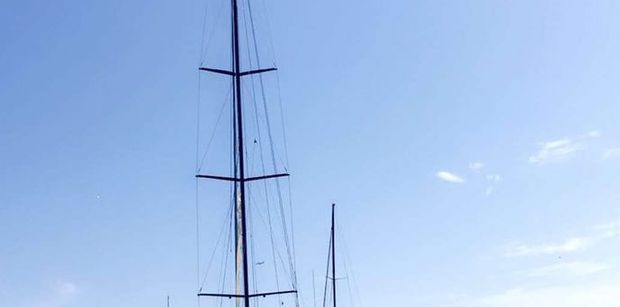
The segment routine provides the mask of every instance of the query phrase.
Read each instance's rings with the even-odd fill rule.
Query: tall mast
[[[293,293],[297,293],[297,289],[289,290],[249,294],[249,278],[246,210],[246,182],[290,176],[288,173],[267,174],[254,177],[246,177],[245,168],[243,114],[241,89],[242,77],[276,70],[276,68],[271,68],[242,71],[241,66],[239,36],[239,17],[238,0],[231,0],[232,20],[232,71],[205,67],[200,67],[199,70],[230,76],[233,82],[234,128],[237,135],[233,136],[236,147],[233,154],[235,169],[233,177],[197,174],[195,177],[234,182],[235,200],[236,253],[237,257],[241,256],[241,266],[238,257],[235,267],[236,279],[236,293],[232,294],[220,293],[198,293],[198,296],[236,298],[238,307],[240,300],[244,302],[244,307],[250,307],[250,298]]]
[[[243,291],[245,307],[250,307],[250,299],[249,295],[247,241],[246,213],[245,200],[245,180],[244,155],[243,122],[241,92],[241,79],[239,41],[238,10],[237,0],[232,0],[233,20],[232,19],[233,31],[233,48],[234,64],[233,68],[235,88],[235,93],[234,98],[236,106],[237,153],[239,160],[238,175],[239,193],[238,210],[240,213],[240,224],[242,240],[243,274]]]
[[[332,263],[332,278],[333,300],[333,307],[336,307],[336,277],[335,248],[335,204],[332,204],[332,215],[331,236],[331,242],[332,246],[331,247],[332,253],[331,257]]]

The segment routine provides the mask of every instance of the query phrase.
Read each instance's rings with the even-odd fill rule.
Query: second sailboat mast
[[[332,204],[332,214],[331,219],[332,217],[331,236],[331,249],[332,253],[331,257],[332,263],[332,278],[333,298],[333,307],[336,307],[337,300],[336,299],[336,264],[335,241],[335,204]]]

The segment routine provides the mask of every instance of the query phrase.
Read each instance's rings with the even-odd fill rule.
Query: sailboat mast
[[[332,216],[331,235],[332,239],[331,242],[332,246],[331,247],[332,253],[331,257],[332,263],[332,278],[333,300],[333,307],[336,307],[336,277],[335,248],[335,204],[332,204]]]
[[[239,17],[238,0],[231,0],[232,36],[231,34],[232,70],[228,70],[205,67],[199,67],[199,71],[206,71],[232,77],[233,86],[234,128],[234,151],[233,155],[234,173],[233,177],[203,174],[197,174],[195,178],[201,178],[234,182],[235,214],[235,249],[236,260],[235,264],[236,282],[236,290],[234,294],[220,293],[198,293],[198,296],[236,298],[238,307],[240,307],[243,300],[243,307],[250,307],[250,298],[261,297],[293,293],[297,293],[297,289],[249,294],[249,276],[246,207],[246,183],[253,181],[264,180],[290,176],[288,173],[267,174],[260,176],[246,177],[245,171],[244,136],[241,82],[243,76],[266,73],[277,70],[277,68],[269,68],[241,71],[240,47],[239,38]]]
[[[239,44],[238,7],[237,0],[232,0],[232,4],[233,48],[233,75],[235,86],[235,92],[234,97],[236,108],[237,152],[239,159],[238,177],[239,191],[239,199],[238,203],[240,215],[240,224],[242,240],[243,274],[243,295],[245,307],[250,307],[250,303],[248,275],[247,235],[246,219],[245,186],[244,148],[243,129],[243,121],[241,91],[240,51]]]

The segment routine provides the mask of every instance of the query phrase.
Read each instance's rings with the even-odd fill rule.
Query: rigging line
[[[280,260],[280,264],[282,267],[284,269],[286,268],[286,264],[285,264],[283,259],[284,259],[277,248],[276,247],[273,251],[274,255],[274,267],[277,267],[277,260]],[[268,223],[265,222],[265,218],[264,217],[260,212],[261,211],[257,211],[259,217],[264,226],[268,227],[267,226]],[[268,221],[270,225],[269,226],[271,229],[271,221],[269,220]],[[287,272],[285,269],[284,271],[285,273]],[[275,244],[275,239],[274,241],[274,246]],[[255,199],[252,200],[255,201]]]
[[[198,292],[200,291],[200,278],[201,274],[200,269],[200,229],[199,224],[200,226],[199,217],[199,203],[198,199],[199,193],[198,183],[198,179],[196,179],[195,186],[195,199],[196,199],[195,203],[196,225],[196,259],[197,279],[196,284]],[[198,298],[197,302],[197,306],[200,307],[200,301]]]
[[[200,72],[198,72],[197,77],[198,82],[197,83],[197,91],[196,114],[196,140],[195,165],[195,169],[199,168],[200,145],[200,131],[201,125],[200,127],[201,117],[200,118],[201,110],[201,76]]]
[[[228,218],[223,220],[229,223],[223,223],[229,227],[225,227],[226,231],[226,246],[221,250],[222,254],[220,258],[219,275],[218,279],[220,282],[218,285],[218,292],[224,292],[226,277],[226,272],[227,262],[230,246],[230,239],[231,233],[230,229],[232,224],[230,224],[231,220],[229,214],[228,212],[227,216]],[[199,293],[203,291],[204,285],[200,289]],[[214,249],[215,251],[218,249]]]
[[[295,239],[293,209],[292,197],[291,180],[289,175],[287,178],[287,183],[289,199],[289,216],[291,228],[291,236],[292,254],[293,268],[295,268],[296,264],[295,243]],[[294,280],[295,284],[294,286],[296,289],[297,285],[297,274],[298,273],[294,272]]]
[[[291,228],[291,235],[292,257],[292,263],[294,278],[294,283],[293,288],[297,289],[297,274],[295,270],[296,262],[296,256],[294,222],[293,207],[291,182],[291,178],[287,177],[288,194],[289,212],[289,216]],[[278,101],[280,112],[280,121],[282,128],[282,137],[284,145],[284,149],[285,161],[280,160],[285,165],[284,169],[288,171],[289,163],[288,144],[284,117],[284,110],[282,101],[282,97],[280,85],[280,80],[279,73],[280,72],[276,71],[276,81],[278,97]],[[296,293],[296,306],[299,307],[299,301],[298,296],[300,296],[300,293]],[[276,159],[275,158],[272,153],[272,159]],[[273,49],[273,41],[271,41],[272,47]],[[265,110],[266,108],[266,102],[265,104]],[[277,184],[279,185],[279,181]]]
[[[344,254],[344,257],[341,257],[344,268],[345,273],[345,277],[347,285],[347,288],[352,305],[354,305],[353,302],[354,298],[352,294],[350,282],[351,270],[349,269],[348,262],[350,261],[348,251],[348,246],[346,243],[346,239],[341,228],[340,224],[337,224],[335,230],[338,234],[339,239],[340,237],[341,254]]]
[[[351,254],[349,251],[348,244],[346,239],[347,237],[344,232],[340,225],[337,225],[336,230],[338,231],[342,248],[340,249],[344,251],[343,261],[347,275],[352,276],[349,278],[347,278],[347,282],[349,289],[349,293],[351,300],[355,299],[351,291],[351,287],[350,283],[354,284],[352,289],[356,291],[358,301],[360,306],[362,306],[362,302],[361,297],[359,293],[359,289],[357,286],[357,282],[356,277],[354,271],[350,269],[350,265],[352,265],[352,261]],[[351,282],[348,280],[352,280]]]
[[[256,154],[257,142],[258,142],[255,136],[253,135],[250,136],[247,132],[248,131],[245,130],[250,128],[246,127],[250,125],[246,125],[244,128],[244,132],[247,140],[248,138],[253,140],[253,142],[248,143],[247,141],[245,145],[246,149],[246,156],[249,158],[245,161],[250,160],[247,164],[247,173],[250,174],[255,174],[256,166]],[[244,93],[248,93],[247,84],[244,84],[243,91]],[[251,146],[251,154],[249,154],[250,149],[247,148]],[[248,109],[245,114],[250,113]]]
[[[291,245],[295,243],[289,244],[289,240],[293,240],[294,236],[293,235],[289,236],[286,221],[284,215],[284,209],[280,183],[279,179],[276,179],[277,192],[280,208],[280,212],[282,221],[282,225],[285,237],[285,245],[289,259],[289,270],[291,271],[292,277],[293,288],[296,289],[297,285],[295,266],[294,254],[291,250],[290,244]],[[278,173],[275,157],[275,151],[269,116],[263,78],[260,74],[258,77],[260,86],[266,125],[272,159],[273,168],[275,173]],[[248,0],[248,8],[252,33],[253,43],[257,66],[260,67],[260,59],[252,10],[252,6]],[[287,150],[285,144],[285,152]]]
[[[211,45],[211,41],[214,37],[214,33],[221,21],[223,14],[222,13],[224,6],[224,1],[220,1],[220,5],[219,8],[215,10],[216,14],[216,18],[214,26],[211,29],[208,36],[204,36],[206,28],[207,11],[207,6],[205,6],[205,16],[203,24],[203,35],[201,43],[201,47],[200,62],[201,66],[203,66],[205,59]],[[206,43],[202,44],[205,40],[206,37]]]
[[[195,211],[196,219],[195,217],[196,245],[196,286],[200,288],[200,278],[201,274],[200,267],[200,230],[199,191],[198,178],[195,181]],[[202,74],[198,73],[197,95],[196,110],[197,108],[196,117],[196,136],[195,169],[198,168],[198,163],[200,147],[200,126],[201,92],[201,75]],[[200,301],[201,300],[197,299],[197,307],[200,307]]]
[[[203,63],[205,44],[204,46],[206,28],[206,24],[208,8],[208,2],[205,2],[204,7],[203,20],[200,47],[199,64],[201,67]]]
[[[271,221],[271,204],[269,194],[268,184],[267,181],[263,181],[263,185],[265,196],[267,212],[269,223],[269,234],[273,259],[274,275],[277,292],[280,290],[278,269],[276,257],[275,244],[273,233],[273,227]],[[262,138],[261,127],[259,119],[259,113],[257,103],[255,83],[255,78],[253,74],[251,77],[251,90],[253,106],[255,112],[254,114],[258,143],[261,166],[261,170],[263,174],[267,174],[264,158],[264,153],[262,145]],[[248,24],[246,17],[246,14],[243,15],[244,20],[247,51],[250,67],[252,67],[252,59],[249,35],[250,33],[247,28]],[[248,10],[243,11],[249,14],[250,21],[252,18],[251,5],[249,1],[247,3]],[[281,295],[276,296],[281,304]],[[261,64],[256,64],[259,69]],[[265,99],[263,89],[263,100]],[[257,62],[258,60],[258,53],[257,56]]]
[[[266,20],[266,30],[267,36],[269,43],[270,48],[271,46],[271,53],[273,57],[271,61],[275,63],[275,59],[277,58],[276,54],[276,50],[274,46],[273,38],[270,21],[271,19],[269,15],[269,11],[266,4],[266,1],[262,1],[263,6],[263,10],[265,13],[264,19]]]
[[[350,278],[346,278],[348,293],[351,300],[351,305],[354,306],[355,306],[354,301],[354,297],[351,290],[351,285]],[[349,274],[350,272],[345,263],[345,269]]]
[[[227,271],[229,255],[232,253],[231,246],[232,237],[234,212],[232,212],[236,210],[232,209],[230,215],[228,219],[229,223],[227,234],[227,246],[225,250],[224,248],[222,260],[223,263],[220,268],[220,275],[221,283],[219,292],[225,293],[225,287],[227,276]],[[223,298],[220,298],[219,303],[220,307],[223,305]],[[234,202],[230,201],[230,208],[234,208]]]
[[[202,280],[202,282],[200,285],[200,289],[202,290],[209,274],[212,263],[213,260],[218,247],[219,246],[224,233],[227,228],[227,219],[225,218],[224,217],[223,221],[220,231],[218,235],[216,243],[212,253],[208,261],[206,271]],[[227,211],[225,215],[225,217],[228,217],[232,208],[233,207],[229,205],[229,209]]]
[[[248,147],[248,142],[246,141],[243,145],[244,154],[247,162],[249,159],[249,163],[246,163],[244,169],[246,174],[250,173],[254,164],[254,153],[250,154]],[[242,114],[243,128],[243,133],[246,140],[250,134],[248,132],[248,127],[246,119],[248,111]],[[247,93],[246,84],[242,84],[241,91],[242,96]],[[251,204],[246,204],[246,207],[251,207]],[[250,185],[246,185],[246,189],[249,189]],[[252,150],[256,149],[252,146]],[[251,141],[250,144],[254,144]]]
[[[285,273],[289,273],[284,269],[286,268],[286,264],[285,264],[283,259],[284,259],[276,247],[275,251],[272,252],[275,253],[274,258],[274,267],[277,267],[278,265],[277,260],[279,260],[284,272]],[[259,217],[263,225],[267,226],[267,223],[266,223],[263,215],[259,213],[261,212],[259,211],[257,211]],[[292,278],[290,277],[292,276],[288,275],[289,278]],[[251,200],[255,201],[257,200],[253,199]],[[271,221],[269,221],[269,224],[271,224]]]
[[[284,259],[277,248],[276,249],[277,260],[279,260],[281,265],[283,269],[283,272],[288,274],[288,271],[285,270],[286,266]],[[260,214],[260,212],[258,212],[258,215],[261,220],[266,227],[266,225],[265,220],[263,215]],[[292,278],[290,277],[292,276],[288,275],[289,278]],[[252,200],[255,201],[255,199]],[[271,223],[271,221],[268,222]]]
[[[327,266],[325,278],[324,294],[323,303],[323,307],[326,307],[328,285],[329,285],[329,276],[330,262],[330,258],[331,248],[332,244],[331,243],[333,239],[332,235],[330,235],[327,257]]]
[[[313,302],[314,302],[313,306],[316,307],[316,291],[315,282],[315,278],[314,269],[312,272],[312,278],[313,294]]]
[[[341,244],[342,262],[344,266],[347,278],[346,277],[347,282],[347,286],[352,305],[354,305],[354,299],[356,299],[353,295],[351,283],[353,283],[353,290],[356,286],[355,276],[353,271],[350,267],[351,262],[352,263],[349,250],[348,245],[344,231],[340,225],[337,225],[335,230],[338,232],[340,240],[339,241]],[[357,292],[358,296],[357,299],[360,304],[361,306],[361,299],[359,296],[359,292]]]
[[[282,131],[282,135],[284,144],[285,162],[284,164],[287,168],[289,165],[289,160],[287,140],[286,133],[286,128],[284,124],[284,112],[282,100],[279,71],[275,71],[276,82],[280,112]],[[276,50],[273,38],[272,31],[271,23],[270,22],[269,11],[267,7],[266,1],[263,0],[262,2],[265,14],[266,27],[267,37],[271,48],[272,56],[273,67],[277,67],[276,62]]]
[[[279,72],[276,70],[275,72],[276,82],[278,97],[278,101],[280,112],[280,120],[282,128],[282,138],[285,145],[284,148],[284,159],[283,164],[284,162],[287,167],[289,167],[289,162],[288,145],[286,129],[284,114],[284,109],[282,101],[283,101],[281,93],[281,85]]]
[[[357,299],[360,307],[363,307],[363,301],[362,301],[359,289],[357,282],[357,280],[355,272],[352,272],[353,282],[354,290],[356,293]]]
[[[288,271],[284,270],[286,274],[291,281],[293,281],[295,280],[294,277],[295,272],[293,270],[290,274]],[[278,258],[280,261],[283,269],[287,267],[284,262],[284,258],[278,253],[277,254]],[[288,264],[290,270],[291,262],[291,255],[289,250],[287,248],[288,261],[289,265]],[[286,235],[285,235],[283,239],[284,239],[285,243],[288,238]],[[295,283],[293,282],[291,282],[291,284],[295,289]],[[271,225],[271,220],[269,220],[269,224]],[[285,223],[285,222],[286,221],[282,222]]]
[[[280,121],[282,128],[282,136],[284,144],[284,152],[285,154],[284,161],[279,157],[286,170],[289,165],[289,160],[288,147],[286,133],[286,128],[284,124],[284,111],[283,107],[281,91],[279,71],[275,71],[277,91],[278,95],[278,101],[280,112]],[[271,48],[273,67],[277,67],[276,62],[276,50],[274,46],[271,23],[270,22],[269,11],[266,4],[266,1],[262,1],[263,6],[266,17],[265,16],[267,37]],[[255,41],[255,48],[257,51],[256,44],[256,38]],[[251,20],[253,28],[253,20]],[[293,239],[293,247],[295,242]],[[293,248],[293,255],[295,250]],[[261,79],[261,85],[262,83],[262,77]],[[249,15],[252,17],[252,14]],[[251,11],[251,5],[250,8]]]
[[[254,206],[249,206],[248,214],[249,236],[251,264],[252,280],[253,287],[255,292],[258,292],[258,288],[256,278],[257,273],[255,265],[256,261],[255,254],[254,227],[253,214],[252,215],[253,209],[256,210]],[[254,199],[254,192],[250,184],[247,188],[247,194],[249,199],[252,200]],[[258,296],[254,300],[254,305],[258,307]],[[252,151],[253,151],[252,156],[253,158],[256,147],[257,146],[253,146]],[[256,202],[248,202],[249,205]]]
[[[268,224],[269,233],[274,264],[275,277],[276,287],[278,291],[280,290],[279,281],[276,258],[274,233],[273,229],[271,213],[271,208],[270,195],[267,181],[263,181],[262,185],[264,190],[266,204]],[[258,110],[256,104],[254,85],[252,85],[252,93],[254,98],[253,100],[254,104],[253,104],[256,111],[255,115],[256,127],[257,125],[258,146],[260,154],[261,169],[262,173],[267,173],[263,156],[262,139],[259,120],[258,119]],[[280,297],[280,295],[277,296]]]
[[[232,83],[230,88],[229,86],[229,88],[227,94],[220,108],[214,129],[212,133],[205,149],[205,151],[200,160],[199,164],[197,160],[197,173],[200,173],[201,170],[204,165],[204,162],[209,151],[213,141],[216,135],[218,127],[225,109],[226,104],[228,103],[232,92]]]
[[[268,187],[267,181],[263,181],[263,185],[265,196],[266,202],[267,216],[269,223],[268,222],[269,234],[270,240],[274,266],[274,274],[276,286],[276,290],[280,291],[279,273],[276,258],[276,246],[274,237],[274,233],[272,221],[271,206],[270,195]],[[261,164],[262,172],[266,174],[266,169],[263,157],[262,145],[260,130],[259,131],[259,146],[261,153]],[[278,295],[278,300],[281,301],[281,297],[282,296]]]

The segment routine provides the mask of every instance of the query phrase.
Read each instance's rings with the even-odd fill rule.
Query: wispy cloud
[[[586,236],[572,237],[560,242],[556,242],[533,245],[516,242],[511,243],[506,246],[504,254],[507,257],[517,257],[530,256],[549,255],[565,253],[571,253],[585,250],[599,243],[604,240],[619,236],[620,234],[620,221],[614,221],[614,222],[598,225],[594,227],[594,234]]]
[[[74,300],[78,293],[78,288],[76,284],[72,282],[62,281],[57,281],[51,293],[47,298],[40,301],[34,304],[35,307],[57,307],[66,306]]]
[[[436,173],[436,177],[444,181],[452,183],[456,183],[460,184],[465,182],[465,179],[464,179],[457,175],[453,173],[446,171],[439,171]]]
[[[494,191],[494,188],[492,186],[488,186],[485,190],[485,195],[488,196],[492,195]]]
[[[503,179],[502,178],[500,175],[496,174],[487,174],[486,177],[487,180],[493,182],[499,182]]]
[[[484,168],[484,163],[480,162],[470,162],[469,165],[469,169],[475,172],[479,172],[480,170]]]
[[[605,151],[603,155],[603,159],[607,160],[608,159],[616,158],[620,158],[620,147],[615,147],[617,148],[611,148]]]
[[[537,279],[544,278],[544,283],[528,284],[531,286],[513,286],[502,292],[483,296],[471,302],[468,307],[479,307],[483,306],[494,307],[570,307],[616,307],[620,301],[620,280],[612,274],[601,274],[606,272],[615,272],[615,267],[605,263],[586,261],[574,261],[564,262],[553,256],[557,262],[549,265],[518,271],[518,274]],[[590,234],[573,237],[553,243],[547,243],[535,245],[516,243],[509,245],[506,251],[506,256],[528,256],[561,254],[587,250],[606,240],[620,236],[620,220],[614,220],[608,223],[596,225],[590,229]],[[591,276],[595,274],[600,274],[600,276]],[[554,285],[554,281],[561,284]],[[570,279],[570,283],[565,282]]]
[[[74,296],[77,292],[77,286],[75,283],[69,282],[59,281],[61,282],[58,282],[56,287],[56,291],[59,296],[66,297],[70,297]]]
[[[606,223],[597,225],[593,228],[598,232],[599,232],[599,237],[602,238],[610,238],[615,237],[620,235],[620,220],[610,222]]]
[[[488,296],[480,299],[477,305],[499,307],[564,307],[568,306],[575,307],[617,307],[620,300],[620,284],[611,282],[606,284],[592,284],[561,287],[521,288],[515,288],[507,291],[501,294]]]
[[[569,253],[583,250],[589,247],[594,243],[592,238],[582,237],[574,237],[576,238],[571,238],[559,243],[551,243],[536,245],[529,245],[518,242],[510,243],[506,249],[505,255],[509,257],[531,256],[544,255],[549,255],[561,253]]]
[[[552,162],[557,162],[566,160],[573,153],[583,149],[584,146],[569,139],[562,139],[553,141],[539,143],[539,149],[537,153],[529,157],[529,162],[540,165],[545,164]]]
[[[498,174],[489,173],[485,171],[486,167],[485,163],[479,161],[475,161],[468,164],[468,169],[475,174],[470,174],[472,177],[472,181],[476,181],[483,180],[486,186],[484,193],[486,196],[490,196],[495,191],[495,185],[501,181],[502,177]],[[452,172],[442,170],[435,173],[436,177],[444,181],[452,183],[461,184],[466,182],[465,178]]]
[[[497,174],[486,174],[485,178],[488,184],[486,189],[485,190],[485,195],[488,196],[492,195],[495,190],[495,185],[501,181],[502,179],[501,175]]]
[[[577,152],[585,149],[586,147],[583,141],[587,139],[596,138],[602,134],[598,131],[591,131],[582,135],[570,138],[564,138],[552,141],[540,142],[538,151],[529,157],[529,162],[534,164],[541,165],[556,162],[560,162],[568,160],[570,158]]]
[[[577,261],[575,262],[559,263],[532,269],[526,272],[526,275],[532,277],[561,276],[582,276],[589,275],[605,271],[612,269],[612,267],[606,264],[590,262],[581,262]]]

